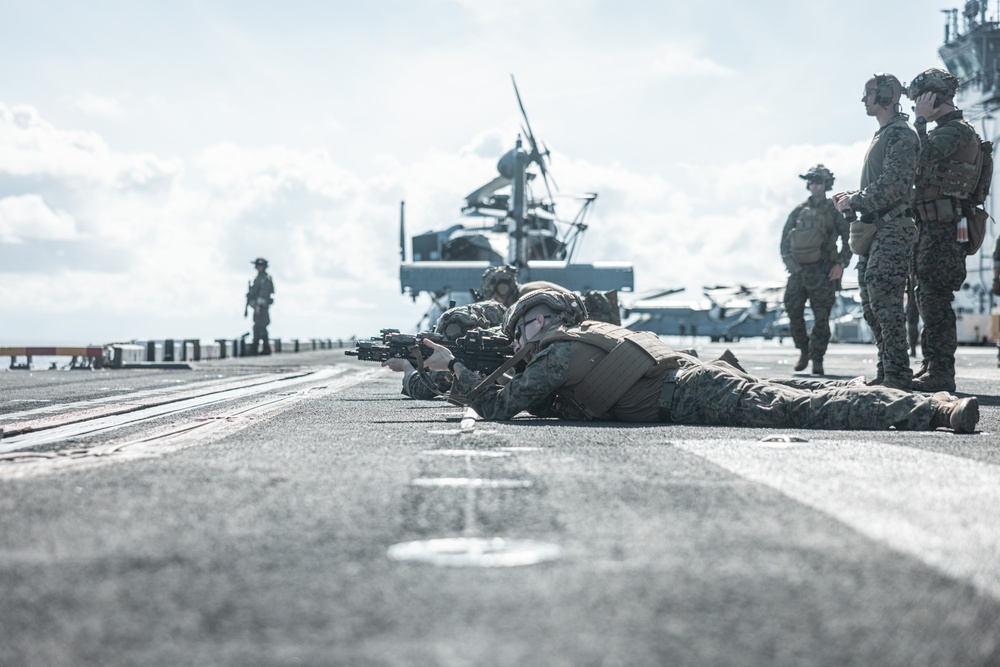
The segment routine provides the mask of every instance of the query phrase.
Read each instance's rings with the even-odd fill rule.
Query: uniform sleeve
[[[414,371],[405,372],[403,383],[403,393],[412,398],[419,400],[431,400],[437,398],[440,394],[432,390],[423,379],[418,372]],[[429,371],[428,376],[439,392],[446,393],[452,384],[452,375],[447,371]]]
[[[570,346],[566,343],[554,343],[537,354],[528,364],[524,371],[515,375],[509,383],[503,386],[497,385],[488,388],[473,401],[471,406],[484,420],[509,420],[522,411],[545,417],[560,416],[552,407],[556,392],[564,383],[568,373]],[[478,384],[478,374],[464,367],[456,366],[457,372],[452,392],[465,394]]]
[[[853,254],[849,246],[850,224],[841,212],[837,210],[831,200],[830,205],[830,211],[833,219],[837,237],[840,239],[840,249],[838,253],[837,263],[846,270],[849,266]]]
[[[780,253],[787,270],[791,273],[795,273],[795,264],[791,249],[790,233],[797,221],[798,215],[802,208],[800,204],[791,212],[786,221],[781,235],[780,248]]]
[[[919,150],[917,164],[918,169],[928,165],[936,163],[952,155],[969,143],[970,138],[961,123],[951,123],[935,129],[928,134],[919,134]]]
[[[886,149],[882,172],[877,179],[862,190],[852,195],[849,201],[852,209],[865,213],[880,211],[909,201],[916,168],[918,141],[916,134],[907,127],[888,128],[884,138]]]

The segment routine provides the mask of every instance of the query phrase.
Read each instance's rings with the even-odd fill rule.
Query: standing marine
[[[963,118],[963,112],[955,107],[954,98],[959,86],[959,79],[945,70],[931,67],[913,78],[906,93],[915,103],[915,127],[920,141],[912,206],[917,223],[918,235],[913,257],[916,302],[923,322],[922,348],[923,364],[912,383],[913,390],[930,391],[955,391],[955,353],[958,345],[956,317],[952,304],[955,292],[961,289],[966,277],[967,238],[959,239],[959,226],[964,219],[963,206],[967,207],[981,173],[980,138],[971,124]],[[927,122],[936,122],[936,127],[928,132]]]
[[[262,257],[258,257],[252,262],[257,271],[257,275],[248,288],[246,299],[246,306],[253,309],[253,341],[249,353],[251,355],[263,354],[268,355],[272,353],[267,328],[270,322],[269,313],[270,306],[273,302],[274,284],[271,276],[267,273],[268,261]],[[261,349],[260,342],[264,343]]]
[[[908,209],[915,171],[919,141],[916,132],[898,106],[903,87],[898,78],[890,74],[876,74],[866,81],[862,100],[867,114],[877,119],[879,125],[866,154],[861,176],[860,190],[838,193],[833,198],[836,208],[850,219],[850,248],[858,257],[858,279],[864,316],[874,335],[878,350],[877,376],[870,383],[897,389],[910,389],[913,374],[909,362],[906,324],[903,301],[913,246],[916,238],[916,226]]]
[[[789,273],[784,295],[784,305],[790,321],[790,333],[801,354],[794,369],[802,372],[812,359],[812,375],[824,375],[823,361],[831,336],[829,320],[844,269],[849,265],[852,254],[848,244],[849,224],[826,194],[833,187],[834,174],[822,164],[817,164],[799,177],[805,180],[810,197],[793,210],[785,223],[780,244],[781,257]],[[811,334],[807,332],[804,311],[807,300],[812,310],[814,318]]]

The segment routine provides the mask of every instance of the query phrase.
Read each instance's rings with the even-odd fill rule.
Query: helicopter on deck
[[[443,229],[428,231],[412,236],[408,262],[405,225],[405,202],[400,204],[400,289],[415,300],[422,294],[430,295],[432,304],[424,317],[431,323],[452,304],[471,303],[481,285],[483,272],[490,266],[508,264],[517,268],[517,282],[548,281],[575,291],[631,291],[633,287],[633,268],[630,262],[618,261],[575,263],[573,259],[598,195],[594,192],[569,198],[579,206],[571,218],[563,218],[557,212],[557,186],[550,170],[551,156],[548,147],[538,141],[533,133],[513,75],[512,81],[523,124],[513,149],[504,154],[497,163],[497,176],[465,197],[460,222]]]
[[[714,342],[722,341],[729,342],[749,337],[773,338],[773,324],[783,311],[782,302],[784,286],[758,286],[736,285],[732,286],[705,286],[701,298],[668,297],[684,292],[683,288],[667,290],[628,302],[624,313],[631,318],[626,328],[638,331],[650,331],[659,335],[706,336]]]

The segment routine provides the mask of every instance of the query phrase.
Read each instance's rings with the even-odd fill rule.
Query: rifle
[[[392,358],[407,359],[417,368],[422,368],[422,361],[432,355],[433,350],[421,342],[426,338],[449,349],[457,360],[468,368],[479,372],[490,373],[513,356],[512,342],[506,337],[474,329],[454,341],[449,341],[441,334],[433,332],[426,332],[415,334],[402,334],[396,329],[382,329],[381,336],[373,337],[367,341],[357,341],[355,350],[345,350],[347,356],[356,356],[359,360],[381,362]],[[418,362],[415,356],[418,351],[421,356]]]
[[[244,312],[244,318],[248,317],[248,311],[250,303],[250,299],[252,287],[252,281],[248,281],[248,288],[245,305]]]

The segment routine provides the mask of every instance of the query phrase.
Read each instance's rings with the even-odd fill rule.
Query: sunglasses
[[[522,334],[523,334],[528,324],[537,320],[534,317],[529,320],[523,320],[515,327],[514,332],[514,340],[518,340],[522,338]],[[550,315],[542,315],[543,319],[546,320],[550,318]]]

